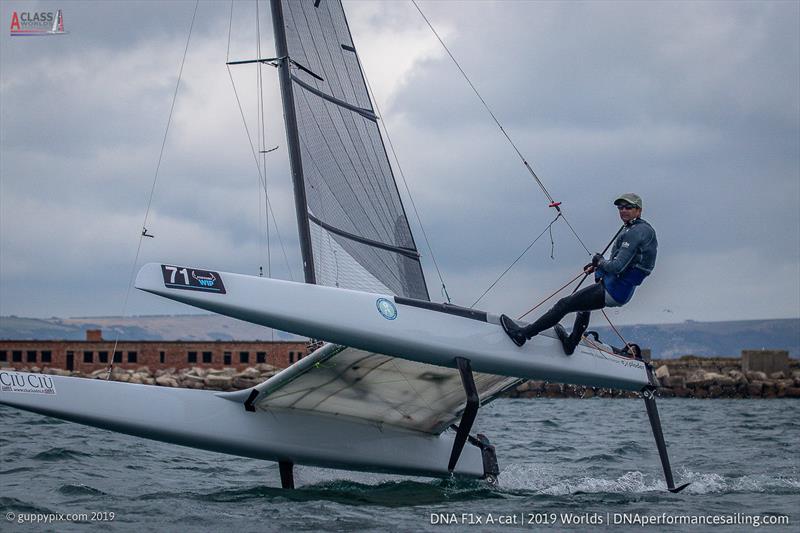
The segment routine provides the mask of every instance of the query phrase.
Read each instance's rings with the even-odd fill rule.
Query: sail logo
[[[63,10],[59,9],[57,11],[51,12],[20,12],[14,11],[11,16],[10,33],[11,36],[29,36],[60,35],[68,33],[64,28]]]
[[[46,375],[11,372],[4,371],[0,373],[0,392],[32,393],[47,394],[55,395],[56,392],[52,377]]]
[[[377,309],[383,317],[389,320],[394,320],[397,316],[397,308],[392,302],[385,298],[379,298],[376,302]]]
[[[195,271],[192,271],[192,276],[201,286],[206,287],[213,287],[216,280],[216,278],[212,272],[209,272],[205,275],[199,274]]]

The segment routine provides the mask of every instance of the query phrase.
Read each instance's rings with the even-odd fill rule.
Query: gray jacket
[[[618,275],[632,268],[636,268],[647,274],[651,273],[655,265],[658,244],[655,229],[640,217],[627,224],[615,241],[611,250],[610,259],[601,261],[599,265],[605,272]]]

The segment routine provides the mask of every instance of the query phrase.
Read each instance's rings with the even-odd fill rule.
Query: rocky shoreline
[[[172,368],[160,370],[153,372],[145,365],[134,370],[121,368],[114,368],[111,375],[111,380],[115,381],[158,386],[223,391],[231,391],[245,389],[257,385],[281,371],[278,367],[262,363],[241,371],[228,367],[221,369],[211,369],[203,367],[195,367],[178,369]],[[79,377],[94,379],[106,379],[108,373],[107,369],[100,369],[88,374],[55,368],[28,367],[17,369],[18,371],[39,373],[51,375]],[[11,371],[16,369],[4,368]]]
[[[706,358],[691,356],[685,356],[678,359],[655,360],[651,362],[661,385],[658,391],[659,397],[700,398],[800,398],[800,361],[790,360],[788,371],[775,372],[769,375],[763,372],[755,371],[742,372],[741,358]],[[637,392],[585,387],[531,380],[520,385],[505,396],[516,398],[545,397],[550,398],[574,398],[613,397],[634,398],[640,396]]]
[[[790,360],[788,371],[775,372],[769,375],[763,372],[753,371],[743,372],[740,358],[705,358],[686,356],[679,359],[657,360],[651,361],[661,385],[657,395],[664,397],[699,398],[800,398],[800,360]],[[225,391],[241,390],[257,385],[281,371],[278,367],[262,363],[241,371],[229,367],[218,369],[195,367],[178,369],[172,368],[153,371],[145,366],[132,370],[115,367],[110,378],[115,381],[170,387]],[[638,393],[530,380],[505,393],[505,397],[520,398],[577,398],[610,397],[619,398],[638,397]],[[107,377],[107,369],[101,369],[88,374],[47,367],[43,368],[33,366],[16,370],[55,375],[102,379]]]

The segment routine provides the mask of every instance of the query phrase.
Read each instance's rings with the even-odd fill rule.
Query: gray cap
[[[634,193],[625,193],[620,195],[615,199],[613,203],[617,205],[624,202],[635,206],[641,209],[643,207],[642,200],[640,196]]]

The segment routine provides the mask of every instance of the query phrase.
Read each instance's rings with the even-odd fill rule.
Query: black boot
[[[503,329],[506,333],[517,346],[523,346],[527,339],[523,328],[517,325],[511,318],[504,314],[502,314],[500,318],[500,322]]]
[[[571,345],[570,339],[570,335],[566,331],[560,324],[556,324],[553,328],[557,336],[561,342],[563,348],[566,355],[571,355],[574,351],[576,345]]]
[[[585,311],[577,313],[573,328],[568,341],[568,346],[565,346],[565,352],[570,356],[573,352],[582,339],[584,333],[588,327],[591,313],[588,311]]]

